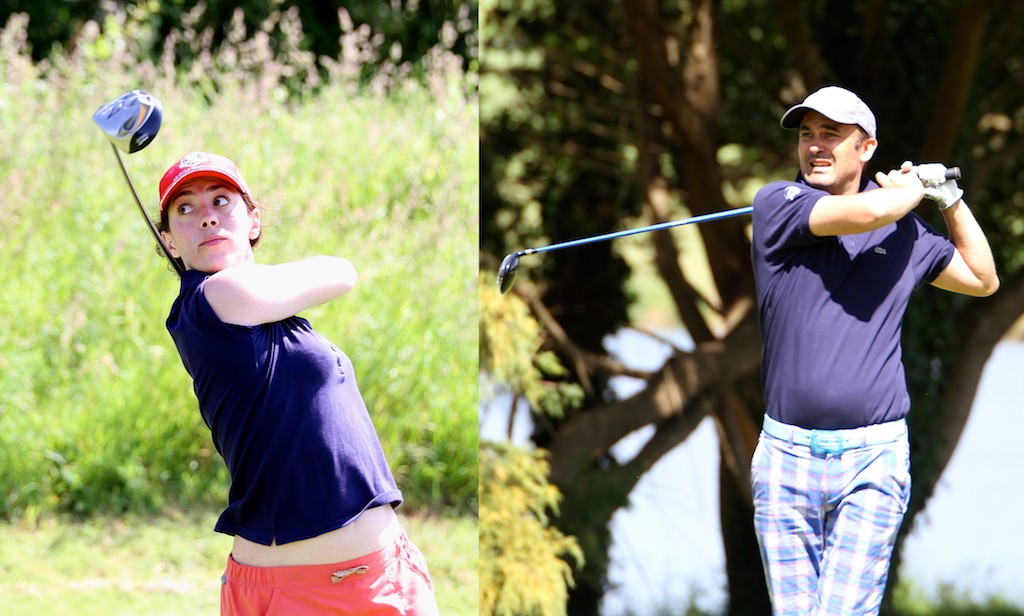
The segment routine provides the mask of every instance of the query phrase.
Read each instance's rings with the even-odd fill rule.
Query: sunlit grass
[[[105,616],[145,614],[154,616],[217,614],[219,603],[220,579],[231,544],[231,538],[212,531],[217,514],[211,511],[190,514],[166,512],[154,516],[97,517],[84,521],[48,518],[33,526],[24,524],[0,525],[0,592],[5,616],[40,616],[87,613]],[[477,534],[475,517],[407,516],[398,511],[410,537],[426,556],[442,614],[457,616],[477,615]]]

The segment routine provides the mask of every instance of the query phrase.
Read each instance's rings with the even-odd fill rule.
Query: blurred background
[[[346,255],[362,275],[354,293],[303,314],[353,359],[361,389],[407,503],[399,511],[438,579],[438,597],[445,614],[477,614],[477,272],[479,183],[477,10],[475,2],[271,2],[6,1],[0,8],[0,258],[4,266],[0,311],[0,584],[4,614],[80,613],[111,614],[216,614],[220,577],[231,539],[212,532],[213,523],[226,501],[227,475],[199,413],[190,382],[163,324],[179,286],[141,219],[106,138],[91,121],[99,106],[134,88],[146,89],[163,103],[163,126],[151,146],[123,158],[144,203],[156,215],[158,179],[169,166],[190,150],[212,150],[236,161],[265,212],[265,236],[256,260],[268,264],[319,254]]]
[[[1003,287],[992,297],[977,301],[924,287],[918,291],[905,318],[903,347],[913,405],[911,420],[913,495],[889,574],[885,614],[1024,613],[1021,541],[1013,520],[1024,478],[1012,453],[1021,422],[1010,401],[1016,399],[1024,307],[1024,166],[1024,31],[1017,27],[1024,5],[1016,2],[768,0],[481,2],[481,336],[481,602],[496,613],[645,614],[768,614],[769,606],[752,521],[749,463],[762,417],[759,331],[750,256],[749,216],[522,257],[513,290],[501,296],[494,279],[503,256],[522,249],[748,205],[760,186],[796,175],[795,135],[778,127],[782,112],[822,85],[839,84],[858,92],[876,114],[880,144],[868,172],[897,168],[903,160],[959,165],[962,187],[994,250]],[[535,593],[522,582],[537,570],[555,582]],[[946,228],[934,206],[924,201],[918,212],[940,230]],[[510,546],[501,539],[512,534],[533,537]]]

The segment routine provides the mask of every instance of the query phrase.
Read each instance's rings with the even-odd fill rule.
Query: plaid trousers
[[[752,460],[752,481],[755,525],[774,615],[826,616],[878,614],[885,586],[892,549],[910,499],[909,444],[906,432],[894,442],[858,447],[837,453],[825,453],[762,432]]]

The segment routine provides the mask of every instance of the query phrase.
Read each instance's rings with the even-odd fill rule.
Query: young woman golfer
[[[221,614],[438,614],[432,584],[423,556],[407,537],[393,510],[403,502],[358,389],[350,359],[295,314],[348,293],[358,280],[352,264],[344,258],[321,256],[279,265],[256,265],[253,250],[261,234],[261,213],[236,165],[222,156],[194,151],[171,166],[160,181],[161,234],[173,257],[181,260],[186,269],[166,324],[193,383],[203,417],[230,472],[231,484],[227,507],[214,529],[235,537],[222,582]]]

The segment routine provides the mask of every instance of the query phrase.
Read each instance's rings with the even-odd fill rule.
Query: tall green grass
[[[265,235],[256,260],[269,264],[322,253],[349,257],[360,271],[360,283],[348,296],[304,313],[317,329],[353,357],[357,378],[399,484],[413,508],[475,513],[477,488],[476,303],[478,141],[476,101],[466,97],[465,76],[439,61],[425,83],[396,83],[378,93],[341,80],[290,98],[277,80],[288,73],[265,53],[263,68],[229,62],[232,49],[213,50],[205,74],[177,75],[170,57],[158,62],[140,61],[130,40],[85,29],[75,52],[33,66],[20,40],[25,24],[12,20],[0,38],[0,184],[0,497],[0,517],[31,519],[45,513],[153,510],[169,505],[221,503],[226,497],[227,477],[198,412],[189,381],[163,324],[178,288],[177,279],[157,254],[105,139],[90,118],[99,105],[135,87],[150,91],[164,103],[163,127],[153,145],[124,159],[145,204],[155,210],[158,179],[169,165],[190,150],[215,151],[236,160],[264,211]]]

